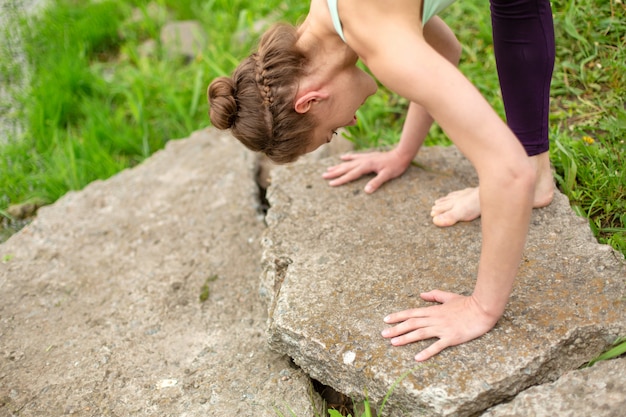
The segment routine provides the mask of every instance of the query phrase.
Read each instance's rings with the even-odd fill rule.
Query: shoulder
[[[347,43],[363,58],[371,48],[387,48],[406,38],[411,38],[415,36],[422,37],[421,8],[422,0],[338,0],[338,9]]]
[[[421,18],[422,0],[338,0],[338,11],[342,22],[347,22],[356,21],[370,23],[378,22],[387,23],[393,23],[410,22],[414,24],[421,24]]]
[[[333,21],[333,15],[336,16],[340,19],[340,15],[337,16],[337,0],[333,2],[329,0],[311,0],[309,12],[301,27],[307,26],[312,30],[316,32],[318,36],[324,37],[331,36],[339,36]]]

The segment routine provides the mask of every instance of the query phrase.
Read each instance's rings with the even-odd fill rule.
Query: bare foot
[[[460,221],[472,221],[480,216],[479,188],[475,187],[453,192],[444,197],[437,200],[431,210],[431,214],[434,224],[440,227],[444,227],[451,226]],[[536,178],[534,198],[533,203],[533,208],[545,207],[551,203],[554,195],[554,182],[549,159],[549,153],[546,152],[529,158],[535,167],[537,175]]]
[[[536,178],[533,208],[547,207],[552,202],[554,195],[554,189],[555,187],[553,174],[551,168],[548,151],[543,153],[529,158],[534,165],[536,172]]]
[[[479,189],[477,188],[468,188],[461,190],[452,192],[446,196],[436,200],[434,205],[431,210],[431,215],[434,224],[440,227],[444,227],[451,226],[460,221],[471,221],[480,216]]]

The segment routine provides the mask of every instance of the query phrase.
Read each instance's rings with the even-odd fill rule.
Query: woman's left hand
[[[323,174],[323,178],[329,181],[329,185],[334,186],[339,186],[357,179],[372,172],[376,174],[365,186],[365,193],[372,193],[378,189],[382,184],[403,174],[407,169],[410,164],[411,158],[402,158],[395,149],[387,152],[380,152],[358,153],[343,155],[341,164],[331,167]]]
[[[388,324],[397,324],[393,327],[383,330],[382,337],[391,338],[392,345],[399,346],[418,341],[433,338],[440,339],[416,355],[415,360],[420,361],[425,361],[448,347],[458,345],[482,336],[494,327],[499,317],[494,317],[486,312],[473,296],[464,296],[453,293],[436,290],[420,294],[425,301],[436,302],[441,304],[427,307],[406,310],[391,314],[383,320]]]

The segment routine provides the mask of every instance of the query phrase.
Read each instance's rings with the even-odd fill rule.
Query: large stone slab
[[[595,241],[585,220],[574,215],[565,196],[558,193],[549,208],[535,210],[518,278],[505,315],[491,332],[472,342],[450,348],[425,363],[416,365],[412,357],[432,340],[395,348],[380,336],[384,316],[390,312],[427,304],[419,298],[419,292],[436,288],[468,294],[473,290],[480,247],[480,220],[442,229],[433,226],[429,214],[432,202],[442,194],[477,183],[472,167],[455,148],[424,148],[416,160],[421,167],[412,167],[400,178],[387,184],[372,196],[361,192],[367,178],[338,188],[330,188],[320,176],[327,166],[338,163],[336,158],[274,169],[267,195],[271,206],[267,217],[268,229],[264,238],[263,273],[261,291],[269,303],[269,344],[278,351],[287,354],[315,379],[357,399],[366,395],[379,404],[396,380],[408,371],[408,375],[394,389],[385,408],[385,415],[468,416],[508,399],[531,385],[549,382],[598,354],[619,335],[626,334],[626,317],[624,301],[626,271],[622,255]]]
[[[574,417],[583,416],[606,417],[623,417],[626,406],[626,358],[599,362],[592,367],[569,372],[565,374],[555,382],[530,388],[517,396],[509,403],[499,405],[487,411],[481,417],[524,417],[528,416],[541,417]]]
[[[212,131],[201,131],[189,139],[169,142],[168,146],[141,165],[102,182],[93,183],[83,191],[68,194],[51,207],[42,208],[36,220],[0,247],[0,416],[58,416],[68,414],[83,416],[274,416],[291,408],[297,415],[312,415],[309,378],[283,355],[268,350],[264,333],[267,312],[257,294],[261,252],[259,242],[264,226],[258,210],[258,189],[255,183],[256,158],[231,137]]]

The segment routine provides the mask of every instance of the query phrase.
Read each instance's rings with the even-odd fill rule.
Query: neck
[[[340,72],[355,65],[358,58],[354,51],[343,42],[340,37],[333,33],[329,34],[315,30],[315,26],[309,25],[305,22],[299,29],[300,35],[297,45],[307,58],[308,63],[306,72],[309,83],[322,85],[336,76]]]

